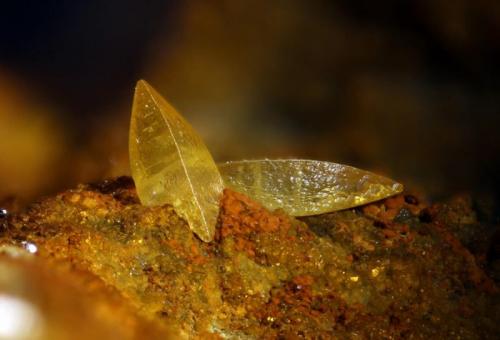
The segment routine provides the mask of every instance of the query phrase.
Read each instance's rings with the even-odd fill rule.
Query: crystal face
[[[183,117],[145,81],[141,80],[136,87],[131,119],[129,147],[132,174],[141,203],[146,206],[153,206],[169,204],[186,220],[192,230],[204,241],[209,242],[213,239],[219,210],[219,203],[224,186],[247,195],[272,210],[280,208],[291,215],[298,216],[315,215],[358,206],[396,194],[403,190],[403,186],[387,178],[349,166],[334,163],[310,160],[262,160],[229,162],[222,164],[218,168],[200,137]]]
[[[204,241],[208,242],[212,240],[215,232],[215,226],[219,211],[219,202],[223,189],[222,179],[209,151],[199,136],[187,121],[160,95],[146,82],[142,80],[137,83],[133,104],[129,140],[129,148],[131,171],[141,203],[146,206],[171,204],[175,209],[187,222],[192,230]]]
[[[236,161],[219,164],[219,168],[226,186],[234,190],[242,193],[258,201],[267,208],[272,210],[280,208],[292,216],[305,216],[319,214],[354,207],[385,198],[401,192],[404,188],[401,184],[379,175],[349,166],[329,162],[310,160],[270,160]]]

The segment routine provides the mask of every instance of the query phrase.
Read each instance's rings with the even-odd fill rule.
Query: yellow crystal
[[[311,160],[292,160],[268,160],[238,161],[219,164],[219,169],[223,178],[225,186],[242,193],[256,200],[271,210],[279,208],[294,216],[305,216],[319,214],[354,207],[385,198],[403,191],[402,185],[390,179],[362,170],[349,166],[335,163]]]
[[[212,240],[215,232],[215,227],[219,211],[219,203],[223,188],[223,183],[219,172],[207,148],[199,136],[191,126],[175,109],[144,80],[140,80],[137,84],[134,97],[129,138],[129,151],[132,176],[135,182],[138,195],[142,204],[148,206],[171,204],[179,215],[185,219],[192,230],[204,241],[208,242]]]

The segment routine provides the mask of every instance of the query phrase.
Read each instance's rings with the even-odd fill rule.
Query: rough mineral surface
[[[67,262],[57,263],[39,258],[33,258],[29,251],[34,251],[34,245],[25,243],[26,251],[13,247],[2,247],[0,259],[0,339],[60,340],[73,339],[77,340],[100,339],[176,339],[178,331],[173,325],[163,325],[155,320],[147,320],[139,316],[134,307],[129,304],[114,287],[107,285],[99,278],[85,270],[77,270]]]
[[[397,339],[401,338],[434,339],[494,339],[500,322],[499,297],[493,269],[498,266],[490,255],[494,248],[488,243],[496,229],[478,218],[470,200],[458,199],[447,205],[427,206],[410,195],[401,195],[352,210],[342,211],[300,220],[292,218],[280,211],[270,212],[241,194],[225,190],[214,242],[202,243],[170,206],[146,207],[139,204],[133,183],[128,177],[92,185],[84,185],[33,205],[26,213],[3,218],[0,245],[24,247],[29,243],[37,246],[36,257],[58,263],[69,263],[73,269],[90,272],[118,292],[143,318],[179,326],[187,337],[282,338]],[[476,238],[474,249],[467,242]]]

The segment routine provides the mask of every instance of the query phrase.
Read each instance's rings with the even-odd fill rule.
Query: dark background
[[[365,1],[168,1],[9,1],[0,8],[0,150],[3,160],[0,164],[0,194],[13,194],[30,198],[60,190],[77,183],[128,173],[127,130],[134,84],[138,79],[145,78],[182,112],[202,135],[217,160],[264,157],[295,157],[331,160],[384,173],[435,199],[464,191],[493,197],[498,195],[500,162],[499,112],[500,2],[483,0]]]

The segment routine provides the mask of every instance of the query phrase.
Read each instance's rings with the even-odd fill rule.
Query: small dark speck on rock
[[[405,195],[404,197],[405,201],[407,204],[416,205],[418,204],[418,200],[415,196],[411,195]]]
[[[387,226],[385,222],[379,220],[375,220],[373,223],[374,226],[378,228],[386,228]]]
[[[432,213],[429,209],[424,209],[420,214],[419,218],[422,223],[430,223],[432,222],[434,217]]]
[[[395,221],[400,223],[403,222],[408,219],[412,217],[412,215],[410,211],[408,209],[402,208],[399,212],[395,218]]]
[[[92,190],[96,190],[104,194],[114,194],[117,190],[121,189],[125,189],[132,188],[134,185],[132,178],[127,176],[123,176],[113,179],[108,179],[98,183],[89,184]]]

